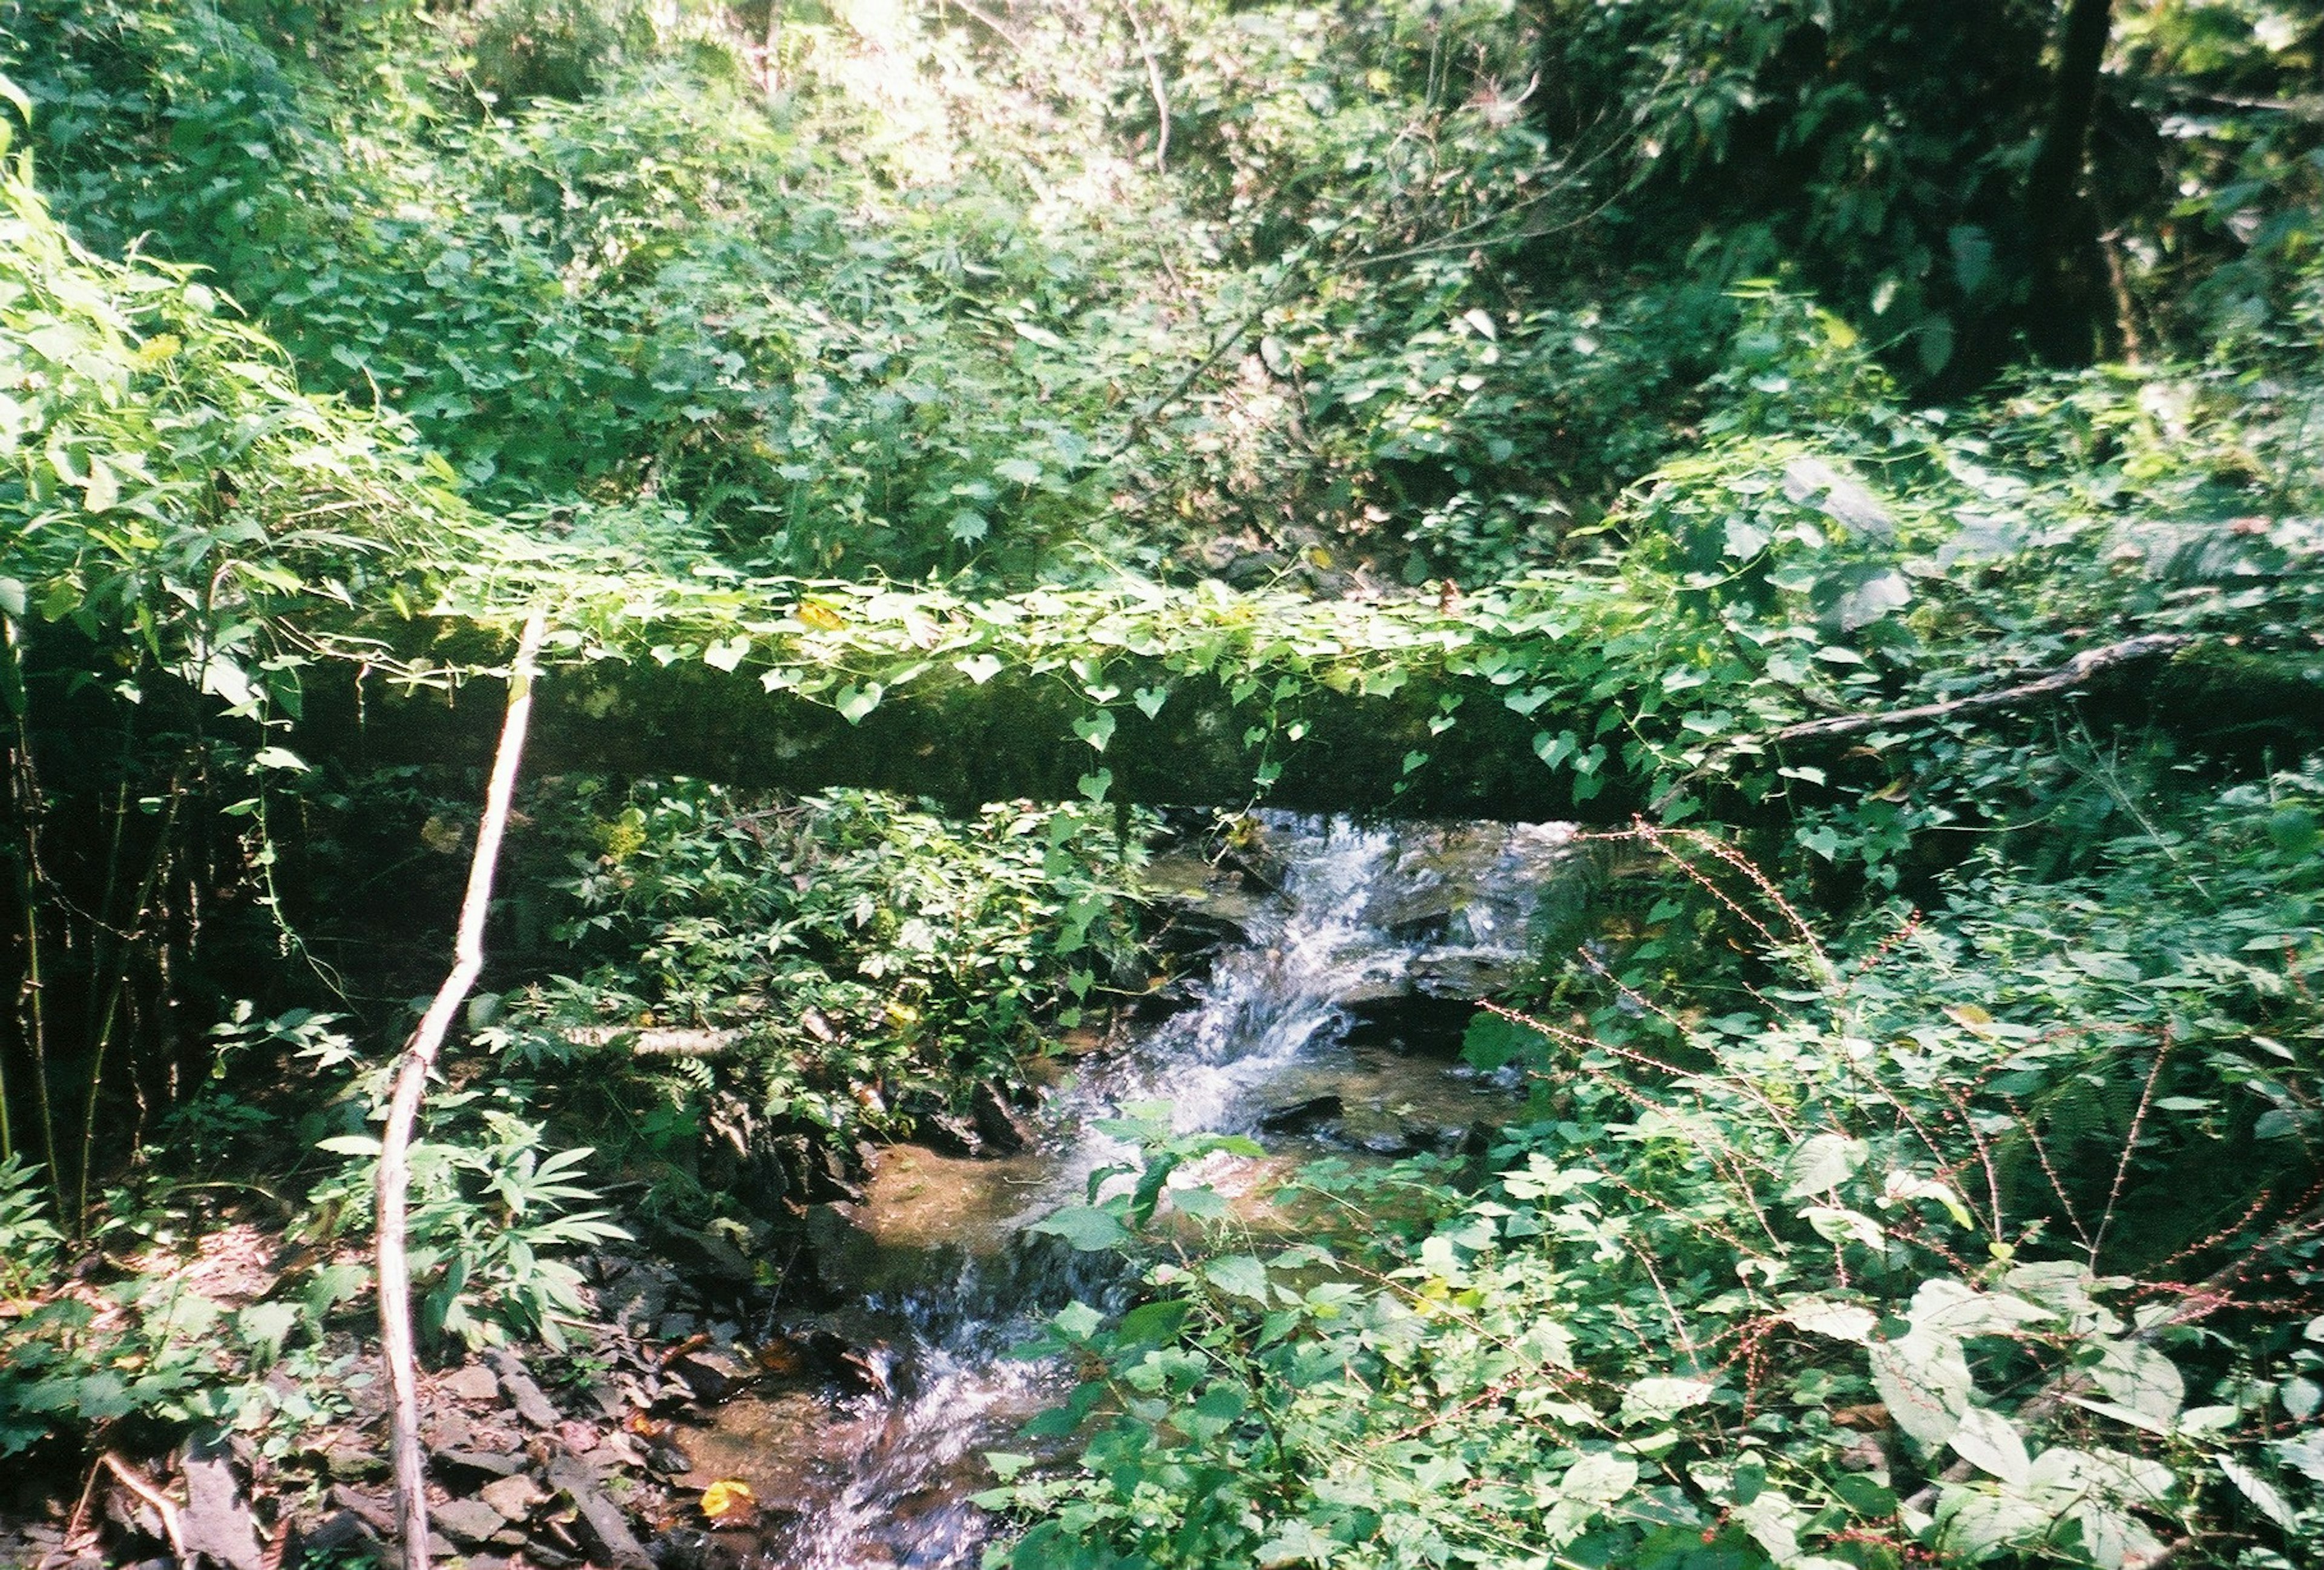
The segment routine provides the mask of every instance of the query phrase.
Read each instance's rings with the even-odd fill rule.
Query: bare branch
[[[512,669],[505,713],[456,934],[455,964],[410,1039],[398,1066],[383,1143],[378,1177],[377,1284],[383,1356],[392,1386],[391,1436],[403,1570],[429,1570],[429,1530],[418,1417],[417,1371],[411,1322],[407,1232],[410,1148],[425,1086],[454,1016],[483,968],[483,937],[500,845],[505,831],[531,706],[535,660],[545,632],[545,618],[537,612],[523,629]]]

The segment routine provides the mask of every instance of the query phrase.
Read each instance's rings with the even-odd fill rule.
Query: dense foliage
[[[2316,106],[2324,26],[2280,0],[1704,0],[927,7],[551,0],[0,0],[0,698],[7,708],[9,1025],[0,1063],[0,1451],[76,1449],[237,1422],[279,1451],[330,1405],[326,1331],[362,1285],[328,1251],[367,1224],[383,1062],[435,974],[475,785],[463,767],[372,757],[398,724],[465,724],[520,619],[549,614],[550,720],[630,729],[664,773],[775,759],[817,735],[907,737],[927,776],[973,735],[1074,799],[945,809],[817,777],[804,797],[575,766],[531,790],[477,999],[418,1156],[417,1275],[432,1343],[559,1338],[582,1302],[569,1252],[614,1238],[599,1170],[638,1181],[622,1222],[667,1248],[761,1241],[782,1207],[844,1192],[855,1139],[952,1138],[1085,1011],[1146,984],[1133,882],[1167,770],[1223,754],[1236,797],[1263,794],[1323,738],[1365,801],[1488,764],[1543,811],[1642,811],[1643,871],[1558,940],[1470,1053],[1530,1076],[1534,1102],[1483,1160],[1303,1173],[1267,1216],[1157,1227],[1200,1151],[1164,1143],[1139,1184],[1058,1224],[1148,1265],[1145,1299],[1118,1320],[1076,1306],[1050,1332],[1087,1376],[1047,1434],[1088,1433],[1078,1461],[1017,1470],[1015,1565],[1886,1565],[1991,1559],[2288,1565],[2324,1529],[2316,1206],[2324,652],[2324,149]],[[310,1251],[269,1299],[221,1316],[173,1264],[223,1189],[272,1207]],[[2082,697],[2041,676],[2134,638],[2143,652]]]

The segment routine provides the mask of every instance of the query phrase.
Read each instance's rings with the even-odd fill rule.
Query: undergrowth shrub
[[[587,97],[622,60],[626,48],[651,38],[651,22],[628,0],[484,0],[475,12],[473,49],[476,80],[487,90],[518,99],[537,96],[576,100]]]
[[[666,1104],[695,1109],[709,1092],[737,1095],[754,1113],[835,1143],[862,1134],[905,1138],[936,1120],[966,1113],[980,1086],[1018,1086],[1023,1063],[1126,978],[1143,979],[1129,881],[1144,858],[1145,819],[1080,805],[1000,804],[958,819],[876,792],[839,790],[791,801],[682,780],[620,791],[583,781],[549,805],[572,850],[569,912],[556,930],[589,968],[512,996],[499,1039],[513,1057],[554,1061],[598,1048],[647,1047],[632,1063]],[[676,1030],[678,1050],[656,1055],[644,1033]]]

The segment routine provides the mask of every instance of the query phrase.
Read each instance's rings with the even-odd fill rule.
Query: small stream
[[[1191,877],[1182,897],[1229,904],[1243,940],[1221,952],[1188,1008],[1139,1030],[1120,1051],[1086,1057],[1044,1101],[1035,1148],[1009,1159],[966,1159],[905,1145],[882,1153],[862,1204],[824,1206],[811,1218],[817,1271],[852,1307],[824,1316],[786,1316],[786,1334],[828,1334],[860,1350],[853,1394],[816,1388],[744,1397],[720,1408],[687,1441],[697,1481],[742,1477],[766,1508],[763,1540],[748,1563],[771,1570],[951,1570],[975,1565],[991,1523],[970,1497],[991,1483],[983,1452],[1026,1447],[1016,1431],[1071,1386],[1066,1369],[1008,1354],[1068,1301],[1116,1302],[1129,1288],[1114,1255],[1080,1255],[1027,1228],[1061,1205],[1083,1201],[1089,1173],[1134,1153],[1092,1125],[1137,1103],[1168,1102],[1176,1131],[1255,1133],[1270,1151],[1266,1160],[1213,1158],[1201,1175],[1230,1196],[1267,1188],[1285,1163],[1330,1151],[1372,1159],[1458,1145],[1473,1123],[1503,1116],[1513,1105],[1508,1087],[1477,1077],[1451,1057],[1465,1003],[1498,984],[1523,957],[1529,919],[1547,895],[1576,897],[1587,882],[1568,827],[1471,824],[1360,827],[1342,821],[1258,814],[1253,827],[1273,876],[1238,891],[1204,890]]]

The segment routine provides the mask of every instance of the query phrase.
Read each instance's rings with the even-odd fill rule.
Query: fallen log
[[[2026,680],[1949,700],[1901,708],[1830,716],[1790,725],[1755,739],[1764,744],[1778,746],[1822,746],[1874,732],[2021,707],[2064,697],[2108,672],[2164,658],[2190,647],[2196,640],[2184,633],[2143,634],[2078,654],[2058,669]]]

